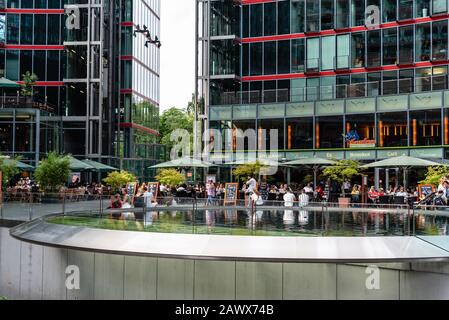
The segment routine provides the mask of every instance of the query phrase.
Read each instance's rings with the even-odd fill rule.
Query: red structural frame
[[[125,128],[131,128],[145,132],[156,136],[160,136],[160,133],[156,130],[149,128],[133,123],[122,123],[121,122],[120,127]]]

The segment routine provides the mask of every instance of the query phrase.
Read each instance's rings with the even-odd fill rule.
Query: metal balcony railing
[[[250,91],[228,92],[222,93],[221,100],[219,104],[223,105],[236,104],[254,104],[265,103],[288,102],[296,102],[353,98],[366,97],[373,97],[383,95],[392,95],[424,92],[448,89],[448,75],[437,75],[424,77],[373,81],[348,84],[339,84],[324,86],[312,86],[293,88],[285,88],[274,90],[260,90]]]
[[[31,108],[49,112],[51,113],[55,112],[56,108],[52,105],[45,101],[40,100],[36,98],[25,97],[21,96],[8,96],[2,95],[4,96],[0,96],[0,108]]]

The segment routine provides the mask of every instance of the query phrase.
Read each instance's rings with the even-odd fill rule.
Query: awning
[[[94,168],[93,170],[95,171],[102,172],[113,171],[117,171],[119,170],[115,168],[96,161],[85,159],[86,160],[82,160],[82,162]]]
[[[3,159],[3,161],[5,164],[9,164],[13,162],[17,163],[16,164],[16,167],[23,171],[33,171],[34,169],[34,167],[25,163],[16,160],[10,159]]]
[[[82,161],[72,157],[68,157],[70,158],[70,170],[73,171],[79,171],[94,170],[94,167]]]
[[[181,158],[151,166],[150,168],[208,168],[213,166],[217,166],[212,163],[192,158],[188,157],[183,157],[185,158]]]
[[[20,88],[21,86],[16,82],[3,77],[1,77],[0,80],[0,88]]]

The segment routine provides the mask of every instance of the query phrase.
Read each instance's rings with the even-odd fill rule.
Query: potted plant
[[[25,97],[26,99],[26,104],[32,104],[33,100],[33,86],[35,86],[38,79],[37,75],[28,71],[26,73],[22,75],[22,80],[23,82],[21,90],[21,95]]]
[[[69,176],[70,172],[70,156],[65,156],[59,155],[54,152],[48,154],[47,158],[41,161],[37,167],[34,174],[35,179],[39,185],[41,191],[46,192],[43,202],[51,202],[51,193],[59,193],[59,188],[65,185]]]
[[[335,164],[324,169],[323,174],[327,177],[334,181],[335,181],[341,185],[342,194],[339,199],[339,204],[346,206],[350,204],[350,198],[347,198],[345,192],[343,185],[344,181],[349,180],[349,182],[352,178],[361,174],[361,170],[359,162],[354,160],[339,160]]]
[[[6,188],[10,182],[12,178],[20,172],[19,167],[18,169],[17,164],[16,159],[15,159],[11,161],[5,161],[3,160],[5,159],[0,157],[0,171],[2,174],[2,181],[0,181],[1,184],[2,182],[2,190],[6,190]]]
[[[108,185],[112,187],[115,192],[120,192],[120,188],[127,184],[127,183],[131,183],[137,181],[137,180],[136,176],[131,173],[127,171],[121,170],[123,171],[118,171],[110,172],[107,176],[107,177],[103,179],[103,182]]]

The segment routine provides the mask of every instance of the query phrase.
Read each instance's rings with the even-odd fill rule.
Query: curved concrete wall
[[[193,260],[123,256],[52,248],[21,242],[10,237],[8,228],[0,228],[0,296],[5,296],[10,299],[182,299],[284,299],[449,299],[449,263],[378,264],[380,289],[367,290],[366,283],[368,276],[366,265],[355,264],[351,265],[328,264],[249,262]],[[70,290],[66,288],[66,268],[69,264],[77,266],[80,271],[80,290]]]

